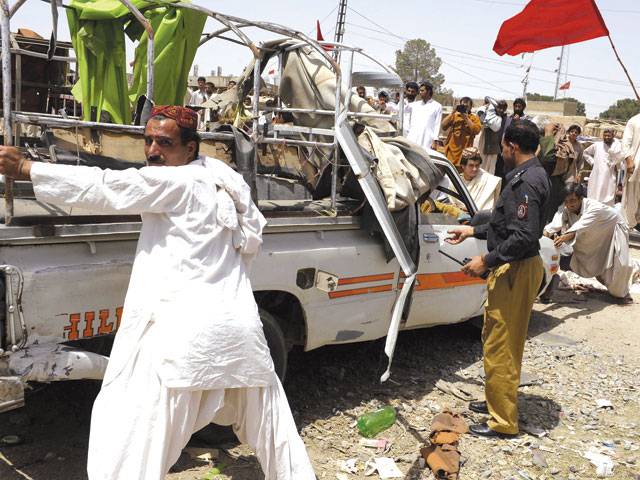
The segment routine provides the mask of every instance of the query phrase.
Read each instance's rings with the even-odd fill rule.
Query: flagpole
[[[640,96],[631,78],[629,73],[628,73],[627,69],[622,61],[612,40],[609,34],[607,37],[609,40],[615,55],[623,70],[626,75],[635,94],[638,101],[640,102]]]

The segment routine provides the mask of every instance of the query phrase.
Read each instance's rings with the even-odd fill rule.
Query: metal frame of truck
[[[402,81],[390,68],[373,59],[360,49],[330,42],[317,42],[294,30],[267,22],[255,22],[218,13],[196,5],[176,2],[177,6],[198,10],[219,21],[222,28],[205,36],[200,44],[218,38],[247,46],[254,53],[252,119],[251,139],[256,144],[288,144],[303,147],[333,149],[332,165],[337,166],[340,150],[344,153],[394,253],[400,272],[392,275],[394,298],[388,330],[376,331],[375,338],[388,334],[385,349],[390,364],[401,320],[409,315],[405,306],[416,280],[417,269],[391,216],[379,186],[348,122],[349,118],[397,119],[401,129],[404,103],[401,98],[399,115],[366,114],[349,111],[351,80],[363,79],[371,86],[402,88]],[[341,102],[341,88],[336,88],[335,110],[304,109],[287,108],[280,104],[270,110],[297,113],[312,113],[333,118],[333,128],[282,127],[265,137],[258,125],[261,62],[259,53],[261,46],[253,43],[243,30],[248,27],[257,27],[298,41],[288,48],[310,47],[328,61],[336,76],[336,85],[342,85],[342,78],[346,79],[346,96]],[[16,226],[12,182],[5,182],[5,227],[11,227],[10,239],[0,234],[0,245],[27,246],[85,243],[93,252],[100,241],[135,241],[139,231],[139,223],[119,220],[108,223],[92,223]],[[25,1],[20,0],[9,10],[6,0],[0,0],[0,19],[2,27],[3,77],[3,111],[12,113],[4,116],[5,144],[13,143],[12,129],[15,125],[25,123],[64,128],[85,127],[108,131],[142,134],[144,127],[91,122],[45,114],[11,111],[11,76],[10,53],[17,55],[34,53],[10,49],[4,40],[10,31],[9,18]],[[21,300],[23,280],[21,269],[13,262],[0,266],[5,278],[5,324],[9,341],[6,351],[0,350],[0,376],[3,359],[11,352],[19,352],[27,342],[28,326],[23,317]],[[360,229],[357,217],[329,216],[270,218],[265,233],[304,232],[330,235],[334,232]],[[93,378],[86,372],[96,372],[104,368],[104,357],[62,347],[55,354],[76,355],[77,370],[65,378]],[[21,378],[0,378],[0,390],[10,391],[4,404],[0,394],[0,411],[18,406],[21,402],[19,393]],[[330,273],[314,270],[312,279],[302,277],[301,282],[334,294],[340,294],[336,289],[339,279]],[[356,75],[352,72],[354,56],[360,54],[382,66],[383,72]],[[337,168],[332,168],[329,208],[335,212],[339,205],[337,193]],[[153,32],[140,12],[128,0],[120,0],[144,26],[152,40]],[[31,380],[64,380],[65,376],[42,370],[31,374]],[[330,47],[336,55],[347,52],[347,70],[343,72],[333,56],[324,47]],[[201,135],[206,139],[233,141],[233,134],[205,132]],[[148,61],[147,99],[153,99],[153,62]],[[301,140],[280,137],[286,132],[307,135],[307,139]],[[335,341],[355,341],[354,332],[336,336]],[[446,159],[434,153],[441,167],[452,168]],[[153,42],[149,41],[147,56],[153,59]],[[459,178],[456,186],[470,198]],[[314,140],[318,136],[334,138],[331,142]],[[434,233],[421,233],[431,242]],[[74,59],[53,57],[55,61],[70,61]],[[223,36],[228,32],[234,33],[238,39]],[[388,368],[382,380],[390,376]],[[84,372],[84,377],[73,376]]]
[[[381,191],[370,170],[370,165],[358,146],[356,138],[347,121],[351,117],[365,116],[392,119],[393,115],[349,113],[350,84],[354,55],[360,54],[380,65],[386,73],[377,76],[376,82],[402,87],[402,81],[392,70],[357,48],[330,42],[317,42],[297,31],[273,23],[252,21],[222,14],[192,3],[174,2],[175,6],[197,10],[220,22],[223,28],[205,37],[203,43],[215,37],[245,45],[254,53],[252,139],[256,144],[269,143],[295,144],[317,148],[329,147],[334,149],[333,164],[337,166],[339,148],[343,150],[363,190],[406,277],[394,306],[386,351],[391,359],[402,314],[415,278],[416,268],[392,219]],[[309,109],[309,113],[333,116],[334,126],[333,130],[309,128],[304,132],[310,135],[309,141],[279,138],[276,131],[270,139],[261,135],[258,125],[258,112],[261,66],[259,53],[261,46],[254,43],[242,30],[247,27],[256,27],[300,41],[297,47],[306,46],[313,48],[328,61],[336,76],[336,99],[334,111]],[[18,0],[9,8],[8,0],[0,0],[0,19],[2,46],[2,58],[4,145],[14,144],[14,126],[21,123],[36,124],[40,126],[87,127],[122,132],[142,133],[144,127],[89,122],[46,114],[13,111],[11,107],[11,53],[15,53],[16,67],[22,55],[43,55],[18,48],[10,49],[10,18],[27,0]],[[25,346],[28,336],[27,326],[23,317],[21,303],[22,274],[18,267],[5,264],[2,268],[6,279],[6,325],[9,341],[8,351],[16,352]],[[65,225],[56,228],[55,240],[64,242],[66,238],[81,240],[84,235],[134,235],[137,227],[131,224],[112,224],[108,225]],[[153,100],[153,29],[138,9],[128,0],[120,0],[148,32],[147,99]],[[6,178],[5,187],[5,227],[14,223],[14,181]],[[339,227],[343,219],[327,217],[312,220],[313,228]],[[338,56],[340,52],[349,52],[348,70],[345,75],[333,56],[326,51],[328,45]],[[331,187],[331,208],[335,210],[337,202],[337,168],[333,168]],[[233,135],[222,133],[203,133],[204,138],[232,140]],[[348,79],[346,102],[341,102],[342,76]],[[315,134],[334,137],[331,143],[313,141]],[[302,112],[278,105],[277,111]],[[74,58],[54,57],[53,61],[74,61]],[[57,0],[51,0],[52,10],[63,4]],[[239,39],[232,39],[222,35],[232,31]],[[20,104],[18,87],[16,93],[16,105]],[[398,120],[402,126],[402,103]],[[0,348],[0,356],[7,354]]]

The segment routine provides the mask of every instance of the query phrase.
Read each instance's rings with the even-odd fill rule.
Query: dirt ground
[[[606,455],[615,465],[612,478],[640,480],[640,383],[640,295],[634,295],[634,305],[624,306],[612,304],[604,292],[560,291],[552,305],[535,304],[523,363],[524,381],[520,391],[520,419],[524,432],[514,439],[486,440],[464,434],[459,447],[462,457],[460,479],[554,479],[571,480],[596,478],[596,468],[584,456],[588,450]],[[481,398],[483,394],[481,348],[478,330],[467,324],[404,333],[400,336],[391,380],[382,385],[376,382],[381,371],[382,342],[328,347],[307,353],[292,352],[286,387],[293,413],[319,478],[345,480],[380,477],[364,475],[365,462],[375,456],[391,457],[407,479],[433,479],[419,459],[419,448],[427,441],[432,417],[447,406],[463,414],[469,424],[485,418],[469,411],[466,402],[435,387],[440,380]],[[71,382],[47,386],[29,395],[26,408],[0,415],[0,437],[18,434],[23,444],[0,447],[0,480],[86,480],[85,467],[91,405],[100,385],[96,382]],[[247,447],[230,443],[213,447],[194,437],[190,446],[212,450],[213,461],[199,460],[184,452],[167,480],[255,480],[263,478],[255,457]],[[359,415],[383,405],[393,405],[399,414],[395,425],[378,435],[391,443],[383,453],[360,445],[355,420]],[[344,461],[355,458],[356,473],[343,472]]]

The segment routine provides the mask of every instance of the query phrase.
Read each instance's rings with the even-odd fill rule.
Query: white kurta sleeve
[[[496,114],[495,108],[491,107],[492,108],[487,108],[485,118],[483,124],[484,126],[488,127],[491,131],[495,132],[499,132],[502,122],[502,117]]]
[[[195,177],[192,170],[196,166],[170,167],[144,167],[140,169],[132,168],[120,171],[110,170],[103,170],[97,167],[61,165],[33,162],[31,170],[31,177],[36,197],[39,201],[54,204],[73,206],[107,212],[133,214],[170,212],[188,199]]]
[[[622,141],[622,151],[625,158],[631,157],[634,153],[632,148],[633,144],[633,139],[635,126],[633,121],[629,121],[626,126],[623,134]]]
[[[595,143],[587,147],[583,152],[583,156],[587,163],[592,166],[594,165],[594,158],[596,151],[596,145]]]
[[[434,115],[434,119],[432,135],[432,142],[438,139],[441,127],[442,117],[442,107],[439,103],[436,110]],[[426,147],[431,148],[431,144]]]
[[[615,138],[608,152],[608,162],[610,167],[614,167],[620,165],[624,158],[622,148],[622,144]]]
[[[563,220],[562,222],[563,215],[563,211],[561,207],[555,214],[551,222],[546,225],[544,229],[545,232],[551,234],[561,232],[563,225]]]

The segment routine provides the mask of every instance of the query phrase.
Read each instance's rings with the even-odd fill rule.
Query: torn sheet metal
[[[90,352],[59,344],[50,343],[33,344],[9,356],[9,369],[12,374],[19,377],[24,382],[34,381],[41,382],[88,379],[102,379],[108,362],[108,357]]]
[[[402,287],[401,293],[396,300],[393,310],[392,317],[386,339],[384,351],[388,358],[388,363],[387,368],[381,377],[379,381],[384,382],[389,379],[391,372],[391,367],[402,316],[406,302],[411,291],[416,278],[416,272],[407,277]]]

